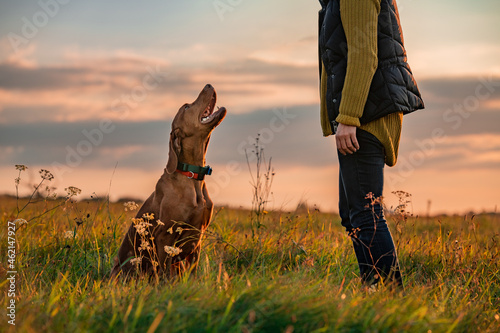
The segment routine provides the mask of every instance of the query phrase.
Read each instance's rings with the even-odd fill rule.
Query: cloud
[[[67,164],[81,168],[90,167],[108,167],[120,163],[127,167],[147,169],[155,163],[163,163],[165,156],[158,152],[167,151],[167,141],[170,128],[169,122],[130,123],[112,123],[103,130],[102,124],[98,122],[50,123],[30,123],[5,126],[0,124],[1,147],[4,152],[0,160],[2,165],[11,165],[23,163],[28,165],[37,164],[51,165],[54,163]]]
[[[432,149],[424,150],[426,159],[420,168],[430,168],[440,170],[470,170],[487,168],[488,169],[500,169],[500,134],[476,134],[472,135],[459,135],[451,137],[446,137],[439,141]]]
[[[0,114],[2,123],[31,122],[40,120],[64,122],[82,121],[101,118],[108,118],[116,120],[139,121],[146,119],[165,119],[174,115],[180,105],[194,100],[201,89],[207,83],[213,83],[219,92],[220,102],[237,113],[245,112],[264,107],[315,103],[317,98],[316,79],[316,68],[283,64],[273,64],[259,60],[251,59],[218,63],[209,63],[198,70],[181,66],[174,66],[165,61],[157,63],[155,58],[141,58],[132,54],[123,54],[112,58],[69,59],[67,64],[28,67],[13,63],[5,62],[0,65],[0,102],[3,110]]]
[[[169,118],[179,107],[179,99],[187,95],[182,93],[191,84],[188,77],[174,77],[164,62],[156,63],[147,58],[141,59],[130,57],[118,57],[110,59],[88,59],[84,62],[79,61],[75,63],[53,66],[27,67],[11,63],[4,63],[0,65],[0,111],[0,123],[30,122],[39,121],[41,117],[45,121],[68,122],[107,118],[132,121],[146,118],[153,119]]]
[[[112,55],[68,53],[66,63],[57,65],[30,66],[9,62],[0,63],[0,147],[4,153],[0,161],[1,165],[11,165],[23,160],[27,163],[66,163],[70,149],[76,150],[82,141],[90,141],[83,133],[99,129],[99,122],[110,120],[115,128],[111,133],[105,133],[102,140],[81,162],[82,167],[112,166],[118,162],[125,167],[150,169],[164,165],[170,121],[180,105],[194,100],[205,83],[213,83],[218,92],[218,105],[228,107],[228,117],[214,133],[208,157],[217,163],[245,163],[245,149],[251,149],[254,137],[259,133],[267,155],[273,158],[274,163],[285,167],[326,166],[336,162],[334,139],[321,137],[319,121],[317,66],[293,61],[296,49],[304,43],[312,43],[314,38],[306,38],[301,41],[238,60],[210,61],[198,68],[180,66],[173,62],[123,51],[117,52]],[[425,160],[419,168],[476,168],[482,166],[498,168],[498,160],[494,152],[498,147],[483,151],[477,146],[482,134],[497,135],[500,121],[500,78],[488,75],[480,77],[422,79],[419,83],[427,108],[405,117],[400,153],[400,161],[409,161],[412,155],[425,153]]]
[[[313,38],[309,36],[296,41],[257,51],[245,57],[233,58],[208,57],[204,64],[182,63],[179,57],[185,53],[210,50],[210,54],[215,54],[215,45],[198,44],[171,51],[171,59],[138,54],[131,51],[97,52],[87,52],[69,48],[64,51],[65,61],[56,65],[27,66],[19,63],[6,61],[0,64],[0,123],[35,122],[40,121],[73,122],[107,118],[117,121],[130,121],[165,120],[171,118],[182,104],[193,101],[205,83],[212,83],[219,92],[219,106],[225,105],[232,113],[244,113],[274,107],[291,107],[299,105],[310,105],[318,102],[318,76],[317,65],[313,62],[302,61],[313,56],[303,54],[305,49],[312,49]],[[489,75],[478,77],[444,78],[432,78],[418,81],[428,109],[425,116],[410,117],[422,129],[422,137],[430,135],[428,123],[443,123],[454,130],[469,121],[474,122],[474,116],[469,117],[464,113],[491,112],[490,118],[495,118],[500,104],[500,78]],[[456,104],[475,110],[457,114]]]
[[[423,96],[426,100],[426,103],[432,103],[428,106],[435,107],[447,107],[458,102],[463,102],[470,96],[475,97],[481,101],[489,100],[493,99],[496,100],[500,99],[500,77],[491,75],[480,75],[461,77],[451,77],[431,78],[423,80],[419,83]]]
[[[82,158],[82,166],[114,165],[117,161],[124,167],[147,168],[165,162],[168,149],[168,136],[171,124],[167,121],[151,121],[149,122],[113,122],[110,127],[114,129],[107,134],[100,131],[99,122],[87,122],[57,123],[47,122],[0,125],[0,147],[9,152],[1,157],[1,165],[12,165],[22,161],[29,164],[50,163],[64,163],[69,155],[73,156],[72,151],[85,150],[87,146],[91,146],[91,152]],[[258,134],[268,156],[272,156],[276,163],[284,165],[307,164],[320,164],[325,165],[332,162],[334,158],[325,158],[324,154],[316,154],[316,149],[332,150],[328,140],[322,140],[319,125],[319,118],[317,106],[308,107],[278,108],[243,114],[228,114],[225,120],[213,133],[208,158],[217,163],[245,163],[245,150],[250,151]]]
[[[452,78],[428,79],[418,82],[425,102],[426,109],[405,116],[403,124],[403,133],[401,151],[418,149],[418,143],[430,139],[436,141],[440,137],[453,137],[458,135],[473,134],[498,133],[499,129],[497,125],[500,121],[500,109],[497,105],[500,98],[500,78],[492,76],[483,76],[475,78],[466,77],[462,78]]]
[[[23,90],[28,92],[32,90],[46,90],[66,88],[69,86],[78,87],[91,84],[102,84],[102,81],[95,80],[91,81],[80,79],[85,78],[85,68],[67,68],[61,67],[35,68],[15,66],[8,64],[0,64],[0,88],[8,90]]]
[[[205,83],[212,83],[219,92],[219,105],[224,105],[235,113],[242,113],[264,108],[312,104],[318,102],[318,76],[316,63],[302,63],[295,53],[303,43],[311,43],[311,37],[301,41],[262,51],[237,60],[212,60],[196,68],[153,57],[141,56],[127,51],[118,51],[110,55],[103,54],[79,56],[69,52],[65,63],[56,65],[28,66],[10,62],[0,63],[0,104],[4,110],[0,122],[37,121],[41,118],[50,121],[82,121],[104,117],[124,121],[158,120],[173,116],[180,105],[194,100]],[[500,77],[483,76],[478,78],[445,78],[420,80],[419,84],[428,109],[437,109],[442,112],[458,103],[467,106],[476,98],[480,104],[481,111],[486,110],[495,111],[500,103]],[[118,111],[119,104],[128,111],[126,117]],[[159,75],[160,80],[151,80],[150,75]],[[35,116],[36,110],[44,116]],[[29,115],[21,119],[24,111]]]
[[[146,73],[161,66],[163,70],[169,66],[167,62],[152,58],[142,57],[129,53],[117,51],[112,55],[105,57],[90,56],[84,59],[68,55],[66,61],[57,65],[27,66],[14,62],[7,61],[0,64],[0,89],[7,90],[23,90],[31,93],[35,90],[63,90],[80,89],[93,86],[100,87],[122,89],[127,87],[131,83],[135,84],[140,83]],[[175,80],[179,84],[185,83],[181,80]]]
[[[50,123],[23,123],[8,125],[0,125],[0,140],[3,153],[0,161],[3,166],[21,163],[34,164],[59,162],[63,164],[75,160],[74,151],[91,152],[82,154],[80,167],[114,166],[117,162],[124,167],[150,170],[163,166],[166,162],[168,147],[169,120],[159,121],[127,122],[114,122],[109,126],[114,129],[108,133],[99,132],[99,122]],[[257,135],[267,157],[272,157],[274,165],[284,168],[305,167],[321,167],[336,164],[336,149],[333,137],[323,138],[320,130],[318,105],[266,109],[243,114],[228,113],[225,120],[213,133],[207,157],[207,162],[225,165],[233,163],[246,164],[246,151],[250,156]],[[498,127],[499,113],[486,112],[472,116],[474,128],[465,126],[463,130],[449,131],[438,137],[423,136],[418,126],[428,126],[424,111],[419,111],[424,120],[417,119],[417,114],[406,117],[398,163],[402,168],[456,170],[484,168],[499,169],[500,133]],[[408,126],[413,127],[411,131],[406,130]],[[490,116],[496,116],[495,122]]]

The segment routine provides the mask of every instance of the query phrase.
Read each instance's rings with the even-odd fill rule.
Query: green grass
[[[262,227],[256,229],[249,211],[218,208],[205,238],[197,277],[155,284],[142,279],[110,284],[108,277],[118,247],[134,212],[125,212],[122,204],[103,201],[65,202],[61,199],[28,204],[18,217],[30,221],[16,230],[17,253],[16,322],[15,328],[7,323],[6,310],[9,300],[6,292],[2,293],[0,317],[1,331],[15,332],[314,332],[500,332],[500,284],[499,217],[494,215],[430,218],[410,217],[405,221],[395,215],[388,218],[398,250],[405,281],[405,293],[396,293],[383,289],[371,294],[360,288],[357,266],[350,240],[346,236],[336,215],[316,212],[299,214],[270,212],[262,218]],[[0,201],[2,227],[0,231],[1,288],[7,291],[7,221],[16,218],[16,198],[3,197]],[[73,231],[77,237],[65,238],[66,231]]]

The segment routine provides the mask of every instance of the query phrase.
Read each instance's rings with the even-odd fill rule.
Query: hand
[[[351,154],[355,152],[360,148],[356,136],[356,126],[352,126],[339,123],[337,130],[335,135],[337,148],[342,155]]]

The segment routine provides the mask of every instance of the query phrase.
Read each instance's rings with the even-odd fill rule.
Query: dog
[[[209,225],[213,210],[213,203],[209,196],[204,177],[211,174],[211,168],[206,165],[205,157],[212,131],[223,121],[227,112],[224,107],[214,110],[218,98],[213,85],[207,84],[193,103],[181,106],[172,122],[170,135],[168,161],[164,172],[158,181],[154,191],[140,208],[121,244],[111,274],[112,279],[118,276],[129,276],[137,272],[152,274],[156,273],[160,276],[172,277],[187,271],[196,272],[200,251],[202,234]]]

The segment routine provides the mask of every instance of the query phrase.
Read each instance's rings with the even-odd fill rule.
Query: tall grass
[[[10,332],[437,332],[500,332],[500,285],[499,240],[500,226],[495,215],[437,217],[429,219],[397,213],[388,217],[398,249],[406,290],[398,293],[382,289],[375,293],[369,293],[361,288],[356,261],[350,240],[341,228],[337,215],[318,212],[271,212],[262,215],[259,245],[252,238],[253,220],[251,211],[218,207],[204,240],[197,278],[183,276],[174,281],[152,282],[141,279],[109,283],[109,275],[117,249],[134,213],[124,209],[123,203],[111,203],[101,199],[74,201],[74,197],[51,199],[43,196],[37,199],[29,198],[2,197],[0,203],[2,226],[0,237],[2,288],[6,290],[7,221],[21,218],[27,221],[16,229],[17,254],[16,327],[9,325],[5,310],[10,299],[2,293],[0,330]]]

